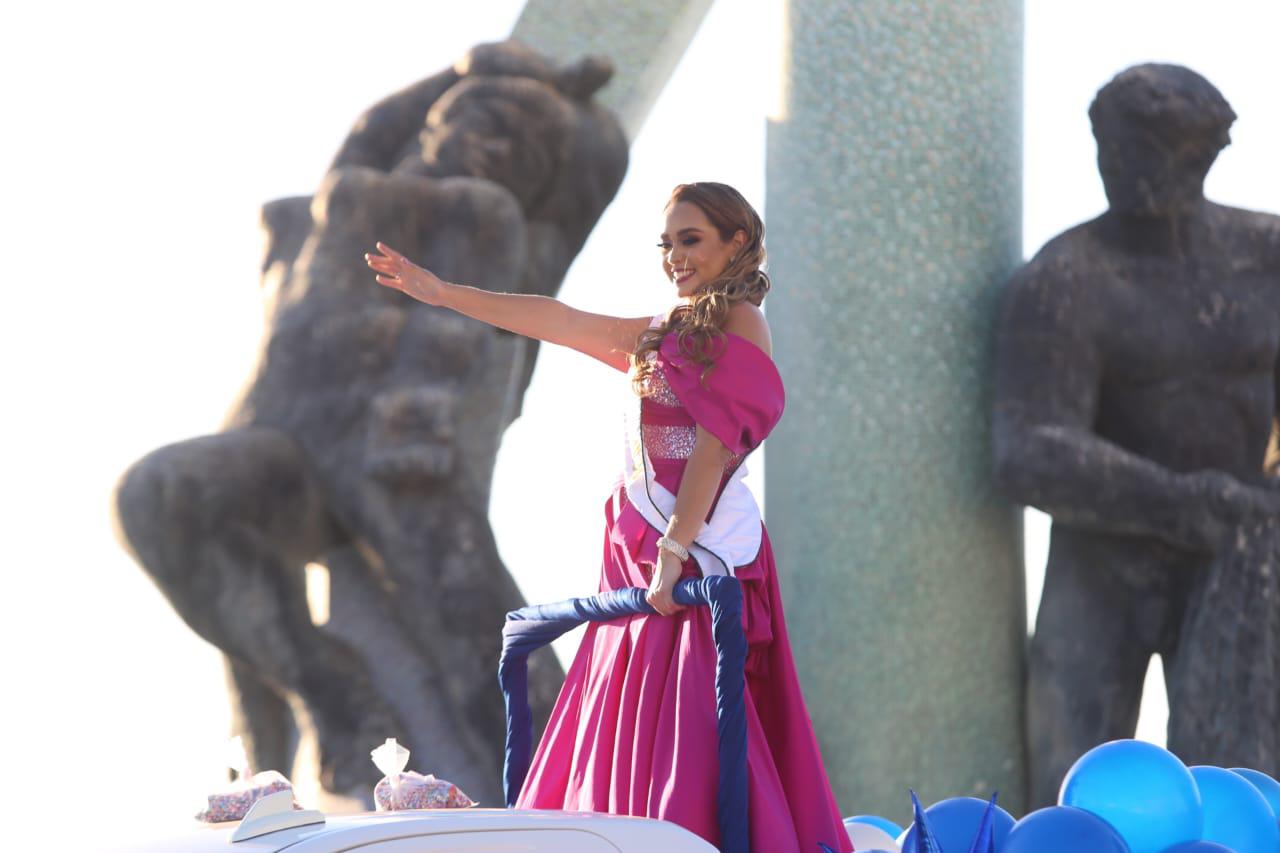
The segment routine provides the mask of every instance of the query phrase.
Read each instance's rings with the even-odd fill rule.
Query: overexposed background
[[[111,487],[127,465],[158,446],[213,431],[252,367],[262,327],[257,210],[271,198],[312,192],[355,117],[379,98],[454,61],[470,45],[508,34],[521,1],[312,3],[100,4],[55,1],[6,9],[0,33],[5,181],[0,214],[9,284],[0,335],[8,414],[1,422],[5,488],[0,495],[11,577],[2,603],[7,771],[2,784],[12,826],[31,816],[53,818],[73,836],[118,841],[184,823],[204,789],[216,780],[228,717],[219,654],[190,632],[112,538],[108,510]],[[1025,249],[1029,255],[1054,234],[1104,209],[1085,110],[1095,91],[1120,69],[1140,61],[1176,61],[1200,71],[1221,88],[1241,117],[1207,187],[1214,199],[1243,207],[1280,210],[1280,119],[1274,99],[1280,7],[1274,0],[1221,0],[1212,4],[1163,0],[1028,0],[1026,51]],[[661,309],[670,297],[653,246],[670,186],[691,179],[727,181],[762,206],[764,121],[775,79],[779,0],[721,0],[707,18],[633,148],[628,178],[568,276],[562,298],[585,309],[638,315]],[[507,433],[496,476],[491,513],[504,558],[531,600],[549,600],[594,589],[600,550],[601,509],[617,461],[617,411],[598,402],[612,399],[618,376],[589,360],[549,346],[543,350],[522,418]],[[1033,514],[1028,526],[1029,604],[1033,614],[1044,556],[1045,524]],[[1140,736],[1163,743],[1164,703],[1158,698],[1145,706]]]

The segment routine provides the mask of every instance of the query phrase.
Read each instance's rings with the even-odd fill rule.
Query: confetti
[[[445,780],[440,780],[429,774],[424,776],[413,771],[399,773],[399,780],[395,790],[385,776],[374,789],[377,811],[389,811],[411,809],[466,808],[476,804],[455,785]]]
[[[203,822],[212,823],[240,820],[244,817],[255,802],[264,797],[281,791],[292,790],[291,782],[277,771],[265,771],[245,780],[236,783],[228,789],[208,795],[208,807],[196,815],[196,819]],[[299,810],[300,806],[295,801],[294,808]]]

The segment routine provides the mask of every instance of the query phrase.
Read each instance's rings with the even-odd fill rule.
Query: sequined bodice
[[[661,364],[655,364],[647,385],[648,393],[641,401],[641,433],[644,444],[652,460],[665,459],[687,460],[692,454],[696,438],[696,426],[693,419],[684,408],[668,384]]]
[[[666,461],[687,461],[692,454],[697,437],[696,423],[669,386],[661,362],[655,364],[648,380],[648,393],[641,401],[641,437],[651,459],[657,464]],[[741,462],[743,457],[735,455],[728,460],[725,470],[732,470]]]

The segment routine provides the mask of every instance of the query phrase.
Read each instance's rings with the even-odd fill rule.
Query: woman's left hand
[[[675,584],[679,579],[682,571],[681,561],[667,550],[659,549],[658,564],[654,572],[645,600],[660,614],[666,616],[673,615],[684,608],[684,605],[677,604],[672,597]]]

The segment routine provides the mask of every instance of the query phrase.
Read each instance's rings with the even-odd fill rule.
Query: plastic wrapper
[[[242,739],[237,735],[226,743],[226,765],[237,773],[237,781],[208,795],[205,808],[196,815],[197,820],[212,823],[241,820],[259,799],[278,792],[292,789],[290,781],[278,771],[266,771],[250,776],[250,765]],[[301,808],[295,801],[294,808]]]
[[[413,809],[466,808],[476,804],[453,783],[427,775],[405,770],[410,752],[390,737],[383,745],[371,751],[371,757],[384,777],[375,787],[375,803],[378,811],[389,811]]]
[[[265,771],[233,784],[225,790],[209,794],[207,807],[196,815],[197,820],[211,823],[240,820],[245,816],[254,803],[263,797],[282,791],[293,789],[289,780],[277,771]],[[294,808],[300,808],[295,801]]]
[[[424,776],[413,771],[400,773],[394,789],[387,777],[379,781],[374,791],[377,811],[389,811],[410,809],[468,808],[476,804],[455,785],[447,781],[438,779],[429,774]]]

